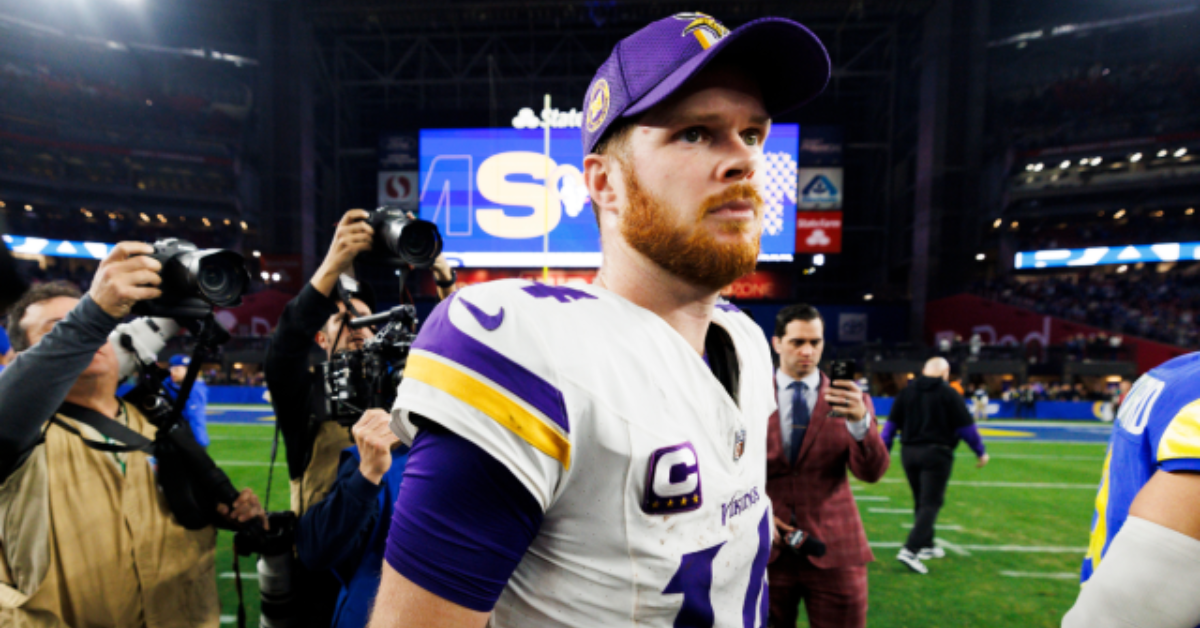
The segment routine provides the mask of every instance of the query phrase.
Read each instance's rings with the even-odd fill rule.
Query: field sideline
[[[972,626],[1056,627],[1077,595],[1079,566],[1087,543],[1108,426],[1067,421],[1027,423],[1008,421],[980,424],[992,461],[985,469],[975,470],[973,453],[961,446],[937,532],[938,542],[948,551],[945,559],[929,561],[930,575],[914,575],[894,558],[912,523],[912,501],[897,455],[883,481],[873,485],[855,481],[853,487],[877,561],[869,566],[870,592],[869,627],[953,628]],[[249,407],[217,408],[210,425],[211,453],[238,487],[250,486],[264,498],[274,429],[268,412]],[[231,532],[220,532],[217,557],[223,625],[234,625],[237,601],[232,570]],[[258,624],[258,593],[254,562],[243,558],[241,565],[249,626]],[[287,508],[288,483],[281,445],[270,496],[271,510]],[[254,413],[254,420],[222,423],[221,414]]]

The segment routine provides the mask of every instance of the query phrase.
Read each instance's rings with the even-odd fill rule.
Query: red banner
[[[597,271],[593,269],[551,269],[547,279],[543,280],[542,270],[534,269],[459,269],[457,273],[459,287],[503,279],[516,278],[547,283],[553,285],[590,284],[594,281]],[[783,300],[791,297],[791,279],[784,274],[774,271],[759,270],[739,279],[722,291],[722,296],[730,299],[745,300],[762,300],[766,299]],[[422,294],[434,294],[433,282],[430,273],[423,273],[419,289]]]
[[[840,253],[842,237],[842,211],[819,211],[805,212],[796,213],[796,234],[795,247],[797,253]]]
[[[1064,344],[1068,338],[1081,334],[1088,336],[1101,333],[1112,335],[1110,331],[1064,320],[972,295],[963,294],[930,302],[926,308],[925,332],[927,341],[934,345],[940,337],[959,335],[966,340],[978,332],[985,344],[1013,345],[1035,345],[1041,348]],[[1122,334],[1123,345],[1133,349],[1139,372],[1145,372],[1169,360],[1190,352],[1182,348]]]

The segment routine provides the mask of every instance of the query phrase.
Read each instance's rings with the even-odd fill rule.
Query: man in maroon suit
[[[771,624],[778,628],[794,628],[802,600],[812,628],[865,626],[867,610],[867,563],[874,560],[848,483],[847,468],[860,480],[876,483],[889,467],[889,455],[877,428],[871,399],[852,381],[832,381],[817,369],[823,350],[823,320],[816,309],[806,304],[787,306],[778,314],[772,343],[781,360],[776,379],[779,410],[770,419],[768,435],[768,471],[767,492],[772,501],[778,533],[769,568]],[[803,532],[803,541],[796,543],[796,531]]]

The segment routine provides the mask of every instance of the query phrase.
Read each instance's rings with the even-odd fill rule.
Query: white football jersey
[[[544,509],[543,524],[494,609],[490,625],[502,627],[583,626],[715,626],[751,628],[767,625],[766,570],[773,522],[765,489],[767,421],[775,406],[770,356],[762,329],[731,305],[718,306],[713,320],[731,336],[741,370],[737,404],[685,339],[657,315],[597,286],[555,287],[519,280],[505,280],[465,288],[442,303],[425,323],[411,353],[393,413],[393,429],[408,443],[415,432],[408,413],[424,415],[482,448],[512,471]]]

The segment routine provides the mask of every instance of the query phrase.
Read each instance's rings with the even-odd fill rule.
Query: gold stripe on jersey
[[[1159,442],[1157,457],[1158,462],[1180,459],[1200,459],[1200,399],[1185,406],[1171,421]]]
[[[546,420],[541,418],[477,375],[453,363],[436,359],[423,352],[414,351],[409,356],[403,377],[416,380],[443,391],[486,415],[539,451],[560,462],[565,469],[569,469],[571,448],[569,440]]]
[[[1104,549],[1108,539],[1107,523],[1110,477],[1110,467],[1112,455],[1112,451],[1110,447],[1105,459],[1102,470],[1101,485],[1096,497],[1095,504],[1096,520],[1091,535],[1087,552],[1084,560],[1090,559],[1093,571],[1099,567]]]

